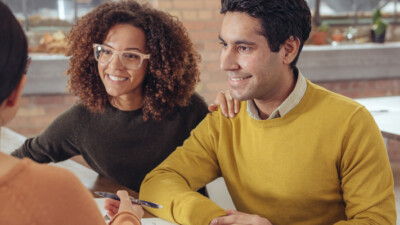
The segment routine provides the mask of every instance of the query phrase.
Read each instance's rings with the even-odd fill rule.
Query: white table
[[[14,150],[18,148],[22,145],[26,138],[26,137],[23,136],[5,127],[0,127],[0,149],[1,151],[6,153],[9,154]]]
[[[400,140],[400,96],[392,96],[388,97],[380,97],[372,98],[354,99],[366,107],[370,111],[374,118],[377,124],[380,129],[384,134],[388,134],[394,136],[398,140]]]

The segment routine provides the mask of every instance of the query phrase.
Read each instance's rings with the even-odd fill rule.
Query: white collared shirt
[[[307,87],[307,83],[306,80],[299,70],[298,72],[298,76],[296,84],[294,89],[281,105],[276,109],[272,112],[268,119],[272,119],[281,117],[283,116],[292,110],[300,101],[304,95]],[[254,100],[248,100],[247,103],[247,111],[252,118],[256,120],[262,120],[259,115],[258,109],[257,108],[254,102]]]

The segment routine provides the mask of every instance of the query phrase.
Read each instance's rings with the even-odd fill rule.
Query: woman
[[[2,205],[0,209],[0,224],[14,225],[27,224],[60,225],[79,224],[92,225],[106,224],[96,204],[90,194],[75,176],[67,170],[49,165],[39,165],[28,159],[20,160],[0,152],[0,201]],[[0,128],[14,117],[18,108],[22,90],[26,81],[26,73],[30,60],[27,54],[27,39],[20,25],[7,6],[0,1],[0,109]],[[120,206],[124,208],[112,220],[110,224],[128,224],[135,225],[140,224],[140,219],[144,213],[140,206],[131,204],[126,191],[119,191],[117,195],[121,198]]]
[[[79,20],[67,37],[69,53],[71,57],[68,71],[70,92],[79,97],[80,102],[57,118],[44,133],[35,138],[28,139],[21,148],[11,154],[20,158],[28,157],[38,162],[62,161],[76,155],[82,155],[86,162],[98,173],[138,192],[144,176],[160,163],[188,137],[190,132],[205,116],[208,112],[206,103],[193,91],[199,79],[198,63],[200,58],[181,23],[167,13],[152,8],[147,5],[141,5],[133,1],[121,1],[102,4]]]

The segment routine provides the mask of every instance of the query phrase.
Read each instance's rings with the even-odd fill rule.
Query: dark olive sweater
[[[86,161],[96,172],[136,191],[140,190],[140,185],[146,174],[158,165],[190,135],[190,131],[205,117],[208,112],[206,102],[196,93],[192,98],[189,106],[177,109],[176,113],[161,121],[155,121],[151,120],[144,122],[141,109],[133,111],[121,111],[108,104],[104,113],[92,113],[85,107],[79,104],[69,109],[53,121],[46,131],[35,138],[27,139],[21,147],[11,154],[20,158],[27,157],[41,163],[62,161],[81,154]]]

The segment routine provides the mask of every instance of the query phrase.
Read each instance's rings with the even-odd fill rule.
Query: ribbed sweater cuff
[[[131,212],[127,211],[121,211],[123,212],[118,212],[112,219],[109,223],[109,225],[125,224],[140,225],[141,223],[141,222],[138,217],[138,216]]]

